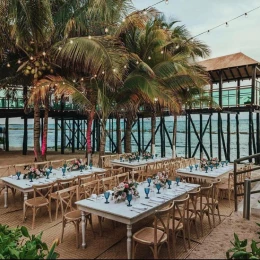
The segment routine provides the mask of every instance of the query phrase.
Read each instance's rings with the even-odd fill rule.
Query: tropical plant
[[[9,226],[0,224],[0,258],[3,259],[55,259],[59,257],[59,254],[55,250],[56,245],[58,245],[58,240],[54,241],[50,249],[49,250],[46,243],[42,241],[42,232],[38,235],[30,235],[26,227],[23,226],[12,229]]]

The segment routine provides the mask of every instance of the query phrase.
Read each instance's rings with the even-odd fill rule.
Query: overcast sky
[[[180,25],[184,24],[191,33],[194,36],[210,29],[233,18],[245,13],[259,6],[260,6],[260,0],[169,0],[167,5],[163,2],[154,7],[165,14],[167,18],[180,21]],[[211,49],[211,58],[222,56],[238,52],[242,52],[248,56],[260,62],[260,34],[259,28],[260,8],[248,14],[246,18],[243,16],[229,23],[228,28],[224,25],[210,32],[198,37],[198,39],[206,43]],[[143,9],[156,3],[160,0],[132,0],[135,7],[139,9]]]

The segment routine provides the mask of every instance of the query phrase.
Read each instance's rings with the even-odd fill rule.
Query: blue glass
[[[67,164],[66,163],[62,165],[64,166],[62,167],[67,168]]]
[[[151,183],[151,178],[147,178],[148,186],[149,188]]]
[[[176,182],[178,187],[179,186],[180,178],[181,177],[176,177]]]
[[[161,184],[159,183],[155,185],[157,186],[156,187],[158,191],[157,194],[161,194],[160,193]]]
[[[226,167],[228,165],[229,161],[227,159],[226,162]]]
[[[167,180],[168,188],[169,189],[171,189],[172,181],[171,180]]]
[[[33,174],[31,173],[29,173],[29,177],[31,183],[32,182],[34,181],[32,180],[33,178]]]
[[[198,164],[195,164],[195,170],[199,169],[198,168]]]
[[[63,172],[62,176],[65,176],[66,168],[64,166],[62,169],[62,174]]]
[[[129,204],[127,205],[128,207],[132,206],[130,203],[132,199],[132,194],[127,194],[127,199]]]
[[[53,167],[51,166],[49,166],[50,173],[52,173],[52,171]]]
[[[207,174],[208,168],[208,166],[206,164],[205,169]]]
[[[80,166],[80,172],[83,172],[83,167],[85,166],[81,165]]]
[[[219,165],[219,163],[216,163],[216,170]]]
[[[146,161],[148,160],[148,156],[145,157]]]
[[[122,162],[123,158],[121,156],[120,158],[120,162]]]
[[[156,159],[158,155],[159,154],[155,154]]]
[[[91,170],[93,165],[92,162],[89,163],[90,168]]]
[[[193,166],[191,165],[188,167],[190,168],[190,172],[192,172]]]
[[[223,161],[221,161],[222,168],[223,167],[224,167],[225,162]]]
[[[50,172],[51,171],[47,169],[46,172],[46,179],[49,179]]]
[[[129,163],[133,162],[132,161],[131,157],[130,159],[129,157]]]
[[[138,155],[137,157],[138,163],[140,159],[140,158]]]
[[[211,170],[212,171],[214,167],[212,164],[209,166]]]
[[[108,199],[110,195],[110,192],[106,191],[105,193],[104,191],[104,196],[106,200],[105,203],[108,204],[108,202],[109,204]]]
[[[145,199],[149,199],[148,195],[150,191],[150,189],[151,188],[148,187],[144,188],[144,190],[146,195]]]
[[[18,176],[17,180],[21,180],[20,179],[21,172],[17,171],[19,172],[16,172],[17,178]]]

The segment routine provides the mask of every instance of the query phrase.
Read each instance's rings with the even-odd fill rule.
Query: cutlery
[[[150,200],[149,203],[153,203],[157,205],[158,205],[162,204],[159,202]]]
[[[146,206],[152,207],[154,206],[147,204],[143,203],[139,203]]]
[[[130,211],[137,212],[138,213],[142,213],[142,212],[134,209],[130,209]]]
[[[88,198],[85,200],[96,201],[94,199]]]

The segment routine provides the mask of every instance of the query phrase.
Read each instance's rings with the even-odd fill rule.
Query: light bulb
[[[102,71],[102,74],[105,74],[105,71]]]
[[[21,60],[19,58],[17,62],[19,64],[21,64]]]
[[[147,15],[147,11],[146,10],[142,12],[144,13],[142,14]]]
[[[59,46],[58,49],[59,51],[63,48]]]
[[[7,63],[7,67],[10,67],[11,66],[10,63]]]
[[[76,81],[74,78],[73,80],[74,84]]]
[[[33,56],[32,57],[31,55],[30,60],[33,60]]]
[[[114,72],[117,70],[114,68],[113,71]]]
[[[136,64],[139,64],[139,61],[136,61]]]
[[[108,28],[105,28],[105,33],[108,33]]]
[[[165,52],[162,50],[161,53],[162,54]]]
[[[42,54],[44,56],[46,56],[46,52],[44,50]]]
[[[210,30],[208,30],[207,32],[209,35],[210,31]]]
[[[81,78],[81,81],[85,80],[83,79],[85,78]]]
[[[123,18],[122,22],[125,22],[126,20],[127,19]]]
[[[148,60],[151,60],[151,58],[152,57],[148,56]]]
[[[177,46],[174,48],[178,49],[179,47],[179,45],[175,45]]]
[[[94,77],[96,78],[97,76],[95,73]]]
[[[124,66],[125,70],[127,67],[125,64]]]
[[[91,39],[91,36],[89,34],[88,39]]]
[[[73,40],[70,40],[70,44],[74,43],[73,42]]]
[[[248,16],[247,12],[246,14],[245,12],[245,18],[249,17]]]

